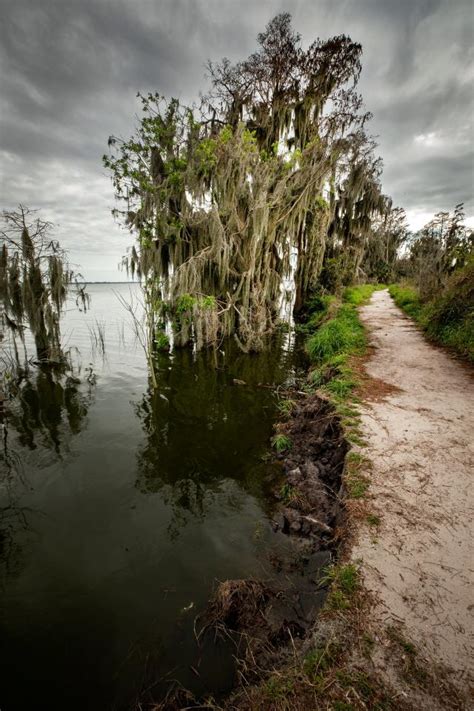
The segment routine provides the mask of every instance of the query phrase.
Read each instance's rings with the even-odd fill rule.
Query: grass
[[[348,497],[351,499],[361,499],[365,497],[370,484],[369,478],[361,472],[370,469],[371,463],[367,458],[359,452],[351,451],[346,456],[346,466],[345,483]],[[351,438],[357,437],[352,433]]]
[[[374,291],[384,289],[387,287],[382,284],[372,285],[374,284],[365,284],[346,288],[343,295],[343,300],[346,302],[356,306],[362,305],[370,299]]]
[[[324,323],[307,341],[307,351],[312,361],[321,364],[325,364],[337,355],[361,352],[365,346],[366,341],[363,327],[359,321],[356,309],[352,304],[342,304],[338,310],[334,318]]]
[[[287,482],[281,487],[280,491],[280,495],[283,502],[287,504],[293,501],[297,498],[297,491],[294,486]]]
[[[291,413],[296,404],[294,400],[288,399],[281,399],[278,403],[277,407],[280,413],[285,416],[289,416]]]
[[[322,324],[307,340],[306,347],[312,361],[317,367],[310,373],[310,381],[327,395],[334,405],[344,427],[347,441],[360,448],[367,446],[359,426],[360,422],[359,413],[355,406],[357,402],[355,391],[359,383],[355,370],[351,365],[351,357],[364,355],[367,345],[366,333],[358,315],[358,307],[368,301],[375,290],[382,287],[368,284],[347,288],[343,295],[343,301],[335,311],[333,317]],[[361,499],[366,496],[370,480],[359,471],[367,465],[367,459],[357,452],[350,452],[347,456],[345,480],[347,494],[350,499]],[[341,596],[337,592],[332,599],[335,604],[343,603]]]
[[[422,314],[422,305],[417,291],[412,287],[393,284],[389,288],[389,292],[397,305],[416,321],[420,321]]]
[[[359,570],[355,564],[352,563],[344,565],[336,565],[327,569],[321,581],[321,584],[330,584],[330,589],[326,601],[326,607],[331,610],[345,610],[351,607],[356,593],[359,589],[360,585],[360,575]]]
[[[421,326],[429,338],[436,342],[453,349],[458,353],[474,363],[474,258],[469,264],[453,273],[443,289],[428,301],[423,301],[414,287],[405,285],[393,284],[389,287],[389,291],[396,304],[401,308]]]
[[[271,441],[273,446],[278,453],[282,453],[291,449],[292,445],[291,439],[286,435],[282,433],[278,433],[273,436]]]

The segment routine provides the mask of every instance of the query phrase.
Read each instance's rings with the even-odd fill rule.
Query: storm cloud
[[[41,210],[44,217],[58,224],[57,232],[88,279],[116,279],[125,278],[115,269],[131,238],[113,222],[110,211],[113,206],[112,186],[100,162],[110,134],[129,136],[133,130],[138,109],[136,92],[156,91],[191,102],[206,88],[205,61],[226,56],[235,61],[248,55],[256,47],[256,35],[277,12],[289,11],[305,45],[316,39],[344,33],[363,44],[363,69],[360,87],[367,108],[374,114],[370,131],[376,135],[384,163],[383,190],[406,209],[413,227],[418,227],[437,210],[447,210],[463,200],[471,220],[474,215],[473,184],[473,10],[470,0],[295,0],[279,1],[175,0],[0,0],[1,24],[0,74],[1,78],[0,152],[1,208],[14,208],[19,202]]]

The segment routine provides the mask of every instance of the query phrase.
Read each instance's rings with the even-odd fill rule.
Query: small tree
[[[0,299],[3,305],[6,326],[12,334],[16,352],[16,337],[24,343],[25,327],[29,328],[34,338],[37,358],[41,362],[59,362],[62,358],[60,339],[60,316],[71,287],[75,289],[77,306],[86,310],[88,299],[83,286],[78,283],[80,275],[75,273],[69,263],[66,251],[60,245],[58,241],[51,238],[52,224],[37,217],[35,212],[21,205],[16,211],[3,211],[3,228],[0,232]]]
[[[415,235],[410,247],[410,264],[412,277],[420,291],[422,298],[427,299],[444,287],[450,275],[456,270],[465,266],[473,252],[474,243],[473,232],[464,226],[464,214],[463,203],[455,206],[453,213],[445,212],[437,212],[431,221],[427,224]]]

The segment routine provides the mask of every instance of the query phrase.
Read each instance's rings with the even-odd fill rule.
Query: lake
[[[276,575],[270,561],[273,553],[291,555],[289,539],[271,528],[274,499],[270,493],[279,469],[268,457],[273,425],[278,419],[276,387],[291,384],[302,364],[300,354],[288,345],[288,335],[282,335],[267,352],[247,356],[228,342],[216,353],[182,350],[159,357],[159,388],[150,390],[144,354],[134,335],[131,320],[116,294],[138,303],[139,287],[132,284],[90,284],[91,308],[85,315],[69,305],[62,327],[63,340],[75,364],[74,374],[60,378],[38,370],[21,383],[16,397],[8,404],[7,428],[0,483],[0,708],[4,711],[31,709],[132,709],[143,697],[162,698],[171,683],[179,683],[197,693],[223,694],[231,687],[234,672],[233,645],[213,639],[197,646],[194,620],[202,613],[218,580],[253,577],[265,580]]]

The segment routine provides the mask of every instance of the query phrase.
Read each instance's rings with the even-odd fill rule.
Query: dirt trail
[[[376,595],[375,615],[384,625],[403,621],[410,638],[432,659],[454,669],[454,683],[465,690],[474,671],[473,626],[474,601],[473,588],[474,549],[471,534],[473,508],[474,436],[474,381],[469,369],[441,350],[429,344],[415,326],[394,304],[387,291],[374,292],[370,303],[361,309],[361,318],[369,330],[374,351],[367,364],[367,374],[395,387],[383,400],[366,403],[362,409],[362,424],[368,447],[365,451],[372,462],[370,510],[379,515],[382,520],[378,534],[363,528],[353,551],[353,559],[362,559],[366,586]]]

